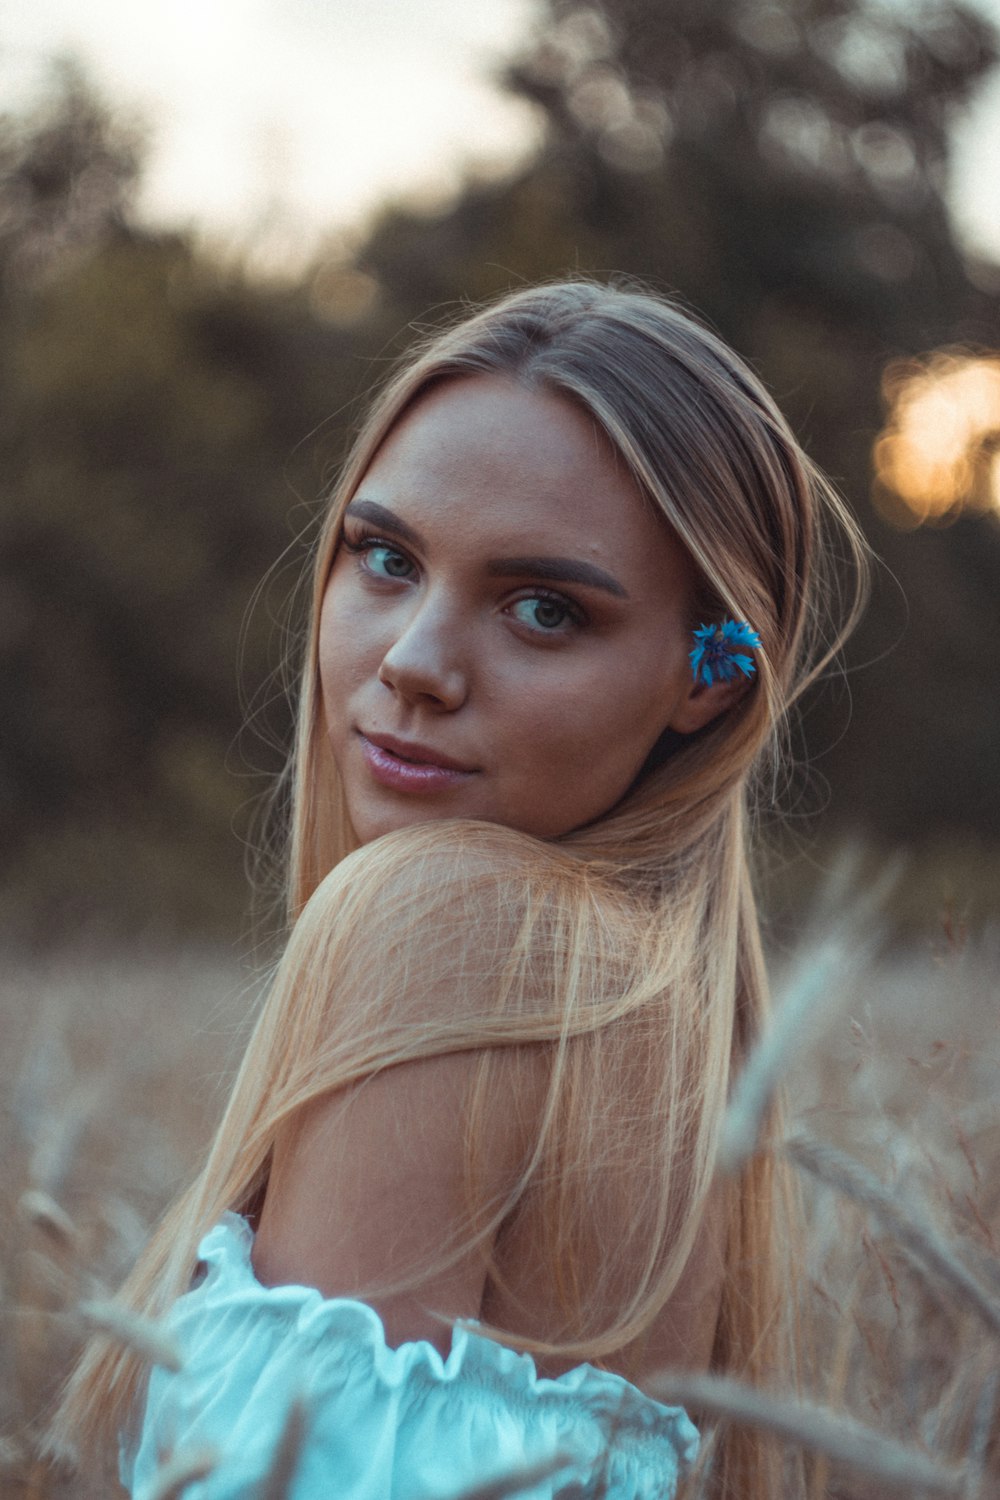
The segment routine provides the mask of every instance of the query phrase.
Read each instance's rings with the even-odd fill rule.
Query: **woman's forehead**
[[[504,375],[476,375],[434,387],[411,406],[392,429],[356,489],[354,500],[388,507],[417,530],[443,527],[467,546],[569,545],[633,568],[650,556],[680,547],[665,520],[640,489],[597,421],[570,399],[543,388],[525,386]]]

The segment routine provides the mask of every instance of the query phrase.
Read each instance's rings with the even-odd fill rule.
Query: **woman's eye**
[[[361,568],[377,577],[393,580],[404,580],[410,578],[414,571],[414,565],[408,556],[397,548],[375,538],[362,537],[353,542],[345,536],[344,543],[346,550],[359,556]]]
[[[408,557],[404,554],[387,545],[375,544],[366,548],[366,563],[369,569],[378,575],[394,579],[409,578],[414,568]]]
[[[522,624],[539,633],[560,633],[581,622],[580,612],[567,602],[547,596],[532,596],[516,601],[511,607],[511,614]]]

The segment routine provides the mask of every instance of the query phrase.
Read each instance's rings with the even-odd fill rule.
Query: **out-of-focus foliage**
[[[112,229],[124,227],[139,178],[142,142],[141,132],[112,120],[77,65],[64,60],[52,67],[51,97],[24,118],[0,115],[0,191],[3,195],[0,222],[0,272],[5,295],[16,295],[18,284],[33,286],[48,272],[57,272],[71,254],[100,248]]]
[[[680,294],[755,363],[819,461],[838,479],[899,583],[883,578],[852,661],[888,654],[852,679],[853,719],[845,736],[846,696],[813,704],[806,730],[818,773],[831,781],[830,822],[897,839],[1000,835],[1000,696],[985,682],[983,644],[995,631],[1000,528],[986,517],[904,536],[885,525],[868,505],[871,447],[882,420],[880,382],[885,363],[956,343],[999,344],[998,305],[984,268],[967,269],[953,241],[941,194],[947,163],[947,123],[996,60],[996,37],[969,9],[940,0],[905,9],[868,0],[606,0],[598,5],[549,0],[503,83],[544,114],[544,143],[534,159],[508,179],[470,180],[454,204],[433,214],[391,205],[369,227],[351,261],[332,253],[294,285],[269,283],[219,263],[187,238],[140,231],[130,215],[142,141],[110,116],[71,69],[56,76],[49,100],[28,118],[0,117],[0,811],[0,879],[13,925],[66,930],[107,912],[117,926],[193,924],[230,928],[244,900],[239,839],[247,799],[258,791],[234,746],[242,717],[236,689],[239,634],[255,586],[308,520],[353,414],[350,405],[433,310],[565,271],[625,272]],[[265,606],[249,617],[243,673],[250,696],[264,694],[279,645]],[[269,720],[278,740],[288,733],[280,705]]]
[[[319,492],[323,442],[300,455],[296,446],[358,386],[350,344],[313,315],[304,291],[267,289],[214,265],[182,238],[155,237],[131,228],[125,211],[137,170],[133,149],[72,72],[33,120],[0,122],[3,223],[0,448],[0,797],[3,873],[11,919],[42,913],[43,931],[100,919],[169,929],[174,922],[232,927],[245,903],[239,840],[245,802],[258,791],[234,743],[242,718],[237,689],[237,657],[244,617],[254,590],[291,541],[310,513],[296,503],[296,485],[313,500]],[[269,668],[270,622],[263,610],[249,618],[244,647],[247,684],[261,690]],[[271,730],[284,740],[287,731],[280,705]]]

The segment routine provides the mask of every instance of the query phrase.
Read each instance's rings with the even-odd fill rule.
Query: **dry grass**
[[[817,1491],[844,1500],[879,1500],[890,1494],[957,1493],[968,1499],[1000,1493],[1000,1420],[998,1410],[1000,1351],[1000,931],[986,932],[974,941],[948,921],[928,942],[874,962],[863,935],[844,944],[846,961],[820,1000],[822,1041],[802,1051],[779,1038],[761,1047],[762,1077],[775,1051],[794,1059],[782,1077],[792,1096],[792,1127],[786,1149],[798,1168],[810,1218],[807,1277],[817,1354],[812,1393],[827,1410],[849,1416],[842,1433],[848,1448],[831,1447],[814,1437],[809,1445],[821,1455]],[[907,1448],[915,1463],[930,1461],[940,1469],[939,1479],[893,1487],[873,1445],[876,1434],[886,1440],[881,1457],[892,1463],[891,1445]],[[807,951],[786,966],[793,1026],[811,970]],[[852,1423],[862,1424],[853,1461],[848,1456]]]
[[[169,954],[133,953],[106,959],[68,955],[42,963],[6,961],[0,989],[0,1097],[4,1101],[0,1127],[0,1492],[6,1500],[106,1499],[114,1491],[110,1480],[92,1493],[81,1480],[38,1457],[51,1402],[88,1324],[106,1323],[117,1315],[106,1305],[156,1216],[188,1175],[214,1123],[254,1000],[235,963],[216,953],[189,951]],[[172,1352],[157,1329],[118,1326],[117,1331],[152,1357],[170,1362]]]
[[[795,1145],[811,1217],[809,1281],[821,1352],[811,1403],[749,1403],[745,1393],[723,1385],[691,1392],[704,1414],[759,1423],[820,1453],[819,1490],[833,1500],[874,1500],[890,1493],[959,1495],[969,1500],[1000,1493],[1000,1332],[1000,934],[970,942],[948,930],[937,941],[876,961],[856,944],[831,948],[828,938],[787,966],[794,1034],[778,1039],[738,1105],[748,1110],[729,1134],[746,1149],[766,1093],[779,1075],[793,1092]],[[254,1001],[235,964],[209,952],[6,966],[0,998],[3,1144],[0,1205],[0,1493],[12,1500],[97,1500],[78,1477],[38,1456],[47,1413],[87,1319],[108,1325],[106,1299],[162,1206],[189,1171],[210,1131]],[[161,1477],[162,1496],[178,1495],[213,1462],[208,1453],[171,1454]],[[129,1326],[116,1332],[168,1364],[173,1353],[157,1329]],[[268,1493],[279,1495],[294,1465],[301,1433],[290,1431]]]

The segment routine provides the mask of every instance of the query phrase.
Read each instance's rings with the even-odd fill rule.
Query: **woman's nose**
[[[467,695],[467,674],[462,659],[461,629],[453,614],[426,600],[413,614],[384,655],[378,674],[379,681],[402,698],[416,702],[425,701],[446,710],[453,710],[461,706]]]

